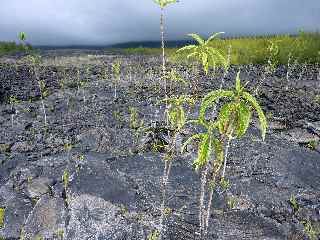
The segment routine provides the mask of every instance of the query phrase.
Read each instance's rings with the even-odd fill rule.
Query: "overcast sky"
[[[26,0],[1,0],[0,17],[0,40],[16,40],[18,31],[23,31],[27,33],[28,41],[35,45],[103,45],[134,41],[158,40],[160,36],[159,31],[159,9],[152,0]],[[177,4],[171,5],[165,10],[166,18],[166,39],[173,40],[185,39],[186,34],[193,32],[206,36],[214,32],[223,31],[232,36],[236,35],[286,33],[295,33],[302,28],[307,31],[320,31],[320,0],[180,0]]]

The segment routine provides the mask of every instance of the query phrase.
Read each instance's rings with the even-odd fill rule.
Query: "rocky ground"
[[[167,141],[163,109],[164,90],[160,78],[160,58],[151,56],[137,56],[109,55],[102,52],[60,50],[43,52],[42,64],[34,69],[19,56],[4,57],[0,59],[0,206],[4,213],[2,217],[0,212],[0,239],[146,239],[159,224],[161,199],[161,180],[163,169],[162,150],[159,146]],[[232,66],[224,81],[224,88],[233,87],[236,73],[240,67],[242,81],[248,81],[247,88],[252,92],[261,81],[261,87],[257,97],[267,115],[269,124],[266,140],[262,141],[256,120],[243,139],[232,142],[227,167],[227,176],[231,187],[225,191],[215,192],[208,239],[319,239],[320,226],[320,66],[308,65],[295,66],[287,79],[287,69],[282,65],[262,82],[265,67],[256,65],[242,66]],[[169,183],[165,239],[197,239],[198,217],[199,176],[191,167],[195,153],[191,147],[188,153],[175,158]],[[170,63],[170,68],[175,68],[186,81],[169,83],[172,94],[189,94],[199,98],[211,90],[219,88],[223,74],[221,69],[213,76],[207,77],[196,67],[181,66]],[[48,93],[43,102],[46,110],[47,122],[45,126],[40,90],[34,73],[44,82]],[[122,63],[120,81],[116,82],[112,72],[112,63],[119,58]],[[178,138],[177,147],[194,131],[189,126]],[[136,109],[138,129],[132,128],[132,109]],[[197,114],[190,108],[188,118],[195,118]],[[115,82],[117,87],[117,97],[113,98]]]

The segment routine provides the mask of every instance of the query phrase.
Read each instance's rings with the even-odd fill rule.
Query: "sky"
[[[18,32],[22,31],[26,32],[28,42],[34,45],[50,45],[54,46],[65,45],[107,45],[119,43],[138,41],[160,41],[159,24],[160,8],[151,0],[25,0],[1,0],[0,17],[0,41],[16,41]],[[320,31],[320,0],[180,0],[180,2],[168,6],[165,10],[165,24],[166,32],[165,36],[167,40],[186,40],[188,33],[197,33],[205,37],[215,32],[223,31],[228,36],[274,34],[282,33],[287,34],[297,33],[300,28],[306,31]]]

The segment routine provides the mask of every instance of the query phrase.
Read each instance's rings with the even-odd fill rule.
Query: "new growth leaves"
[[[158,5],[159,5],[160,8],[163,9],[168,5],[171,4],[178,2],[177,0],[152,0]]]
[[[187,56],[188,59],[193,58],[200,62],[202,65],[203,69],[206,74],[208,74],[209,68],[212,67],[216,70],[216,66],[220,64],[221,65],[226,69],[228,68],[228,63],[226,59],[221,52],[217,49],[211,46],[210,47],[210,42],[218,36],[218,35],[223,34],[223,32],[219,32],[212,35],[206,40],[205,40],[200,36],[199,35],[194,33],[190,34],[187,35],[191,37],[197,42],[197,45],[189,45],[181,48],[176,52],[183,52],[185,51],[190,52]]]

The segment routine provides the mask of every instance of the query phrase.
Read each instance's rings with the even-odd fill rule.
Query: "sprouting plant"
[[[195,170],[201,171],[200,206],[199,214],[200,228],[200,236],[206,237],[213,194],[216,178],[219,174],[222,186],[230,185],[225,183],[225,175],[228,152],[231,140],[235,138],[241,138],[246,132],[252,119],[252,110],[256,111],[259,117],[261,134],[264,141],[265,138],[267,124],[265,115],[257,101],[250,93],[246,92],[240,81],[240,73],[238,72],[236,80],[235,90],[216,90],[207,94],[202,101],[198,120],[192,122],[202,125],[206,132],[196,134],[190,137],[183,145],[182,150],[193,140],[200,140],[198,147],[198,156],[193,163]],[[225,103],[220,109],[218,117],[215,121],[206,119],[206,114],[208,110],[215,105],[220,98],[229,99],[230,101]],[[207,182],[207,177],[209,171],[209,181],[210,191],[206,211],[204,207],[205,186]],[[215,162],[211,156],[214,151],[215,155]],[[220,169],[223,165],[221,176]],[[212,169],[209,168],[212,164]]]
[[[5,212],[5,208],[0,208],[0,229],[4,226],[4,222]]]
[[[19,40],[23,42],[26,40],[26,36],[25,32],[19,32],[19,36],[18,34],[19,38]]]
[[[71,143],[65,143],[63,147],[65,148],[63,149],[67,152],[68,156],[67,154],[68,161],[70,161],[70,155],[72,148],[73,147]]]
[[[20,99],[19,101],[15,96],[11,95],[9,98],[9,103],[11,106],[11,124],[13,128],[14,122],[14,116],[16,115],[16,111],[17,111],[14,106],[20,103]]]
[[[279,56],[280,50],[278,44],[279,40],[277,41],[269,41],[268,51],[269,55],[267,60],[267,64],[265,66],[262,79],[258,82],[257,86],[254,92],[254,95],[257,95],[261,86],[264,82],[268,76],[274,73],[279,63]]]
[[[26,33],[24,32],[19,32],[18,37],[20,41],[21,45],[22,45],[24,50],[27,50],[28,48],[25,42],[26,40]]]
[[[131,107],[129,108],[130,114],[130,128],[133,129],[137,129],[139,125],[138,123],[137,116],[138,118],[137,109],[133,107]]]
[[[56,235],[59,240],[63,240],[64,238],[64,230],[63,229],[59,229],[56,233]]]
[[[67,191],[69,184],[69,179],[70,175],[68,170],[66,169],[65,169],[62,176],[62,180],[65,192],[67,192]]]
[[[124,118],[122,114],[119,110],[114,110],[112,113],[113,118],[117,121],[117,126],[120,127],[122,126],[124,122]]]
[[[295,195],[292,194],[290,197],[289,202],[294,212],[295,213],[299,211],[299,206],[296,198]]]
[[[320,235],[320,229],[317,229],[315,228],[310,220],[306,220],[302,221],[302,223],[304,227],[304,231],[309,238],[311,240],[315,240],[319,239]]]
[[[234,209],[236,207],[237,201],[236,197],[232,196],[229,196],[227,199],[227,205],[230,210]]]
[[[120,81],[121,73],[121,64],[122,64],[120,60],[117,60],[113,62],[112,67],[113,76],[114,82],[114,99],[118,98],[117,97],[117,85]]]
[[[75,160],[75,164],[76,172],[79,173],[83,163],[84,163],[85,159],[85,156],[82,154],[80,154]]]
[[[19,236],[19,240],[24,240],[25,238],[25,232],[24,227],[21,227]]]
[[[155,230],[153,231],[148,235],[147,240],[158,240],[160,238],[160,234],[158,230]]]
[[[267,63],[268,63],[267,68],[267,70],[271,73],[273,73],[274,72],[276,68],[279,63],[279,56],[280,50],[278,44],[279,40],[277,41],[269,41],[270,44],[268,48],[269,53],[269,57]]]
[[[316,140],[312,140],[307,143],[307,147],[312,150],[315,150],[317,146],[318,142]]]

